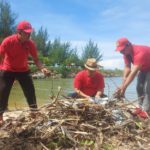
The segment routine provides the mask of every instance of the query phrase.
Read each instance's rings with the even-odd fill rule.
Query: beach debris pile
[[[130,149],[135,150],[139,149],[148,150],[150,147],[150,119],[143,119],[137,116],[134,116],[132,112],[135,107],[133,103],[126,103],[122,101],[116,100],[110,100],[105,104],[96,104],[85,99],[58,99],[58,97],[54,99],[53,98],[53,102],[44,105],[39,108],[39,112],[33,113],[28,112],[30,111],[23,110],[18,117],[11,117],[6,119],[5,124],[0,127],[0,149],[7,150],[34,150],[69,149],[78,149],[83,150],[87,149],[100,150],[108,150],[119,149],[123,150]],[[16,113],[12,111],[11,114]]]

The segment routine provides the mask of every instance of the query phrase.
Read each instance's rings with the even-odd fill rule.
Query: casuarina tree
[[[50,47],[50,41],[48,41],[48,33],[46,28],[45,30],[42,26],[38,31],[37,33],[35,32],[33,32],[31,36],[32,36],[32,38],[35,42],[39,51],[42,56],[48,56],[48,52]]]
[[[94,58],[98,61],[102,60],[102,54],[99,49],[97,45],[98,44],[96,44],[91,40],[89,40],[89,41],[84,48],[82,54],[81,59],[84,63],[88,58]]]
[[[15,32],[15,28],[16,26],[15,22],[17,18],[17,15],[16,14],[12,12],[10,5],[6,0],[0,0],[0,44],[4,38],[10,35]]]

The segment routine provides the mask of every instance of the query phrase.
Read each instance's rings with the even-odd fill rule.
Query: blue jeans
[[[138,102],[140,107],[145,111],[150,112],[150,71],[148,72],[144,72],[140,71],[137,78],[137,88],[136,86],[138,97]]]

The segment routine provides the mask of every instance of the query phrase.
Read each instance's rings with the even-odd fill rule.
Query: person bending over
[[[137,83],[136,90],[137,90],[139,106],[140,108],[148,113],[150,113],[150,47],[141,45],[132,44],[127,38],[123,37],[123,38],[118,39],[116,47],[116,51],[121,53],[123,56],[124,61],[125,63],[123,79],[122,85],[116,90],[121,96],[124,96],[126,90],[129,85],[137,75]],[[140,113],[140,109],[137,109],[137,112],[134,113]],[[131,65],[133,65],[132,67],[131,69]]]

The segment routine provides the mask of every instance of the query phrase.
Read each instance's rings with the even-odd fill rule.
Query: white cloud
[[[115,68],[119,69],[123,69],[124,68],[124,64],[123,59],[110,59],[108,60],[104,60],[101,62],[100,63],[104,68],[105,69],[117,69]]]
[[[106,20],[110,19],[108,20],[115,20],[123,18],[125,15],[126,17],[126,12],[122,11],[120,10],[122,10],[121,7],[117,6],[117,8],[115,5],[115,7],[107,9],[102,12],[100,12],[100,15],[106,19]]]

